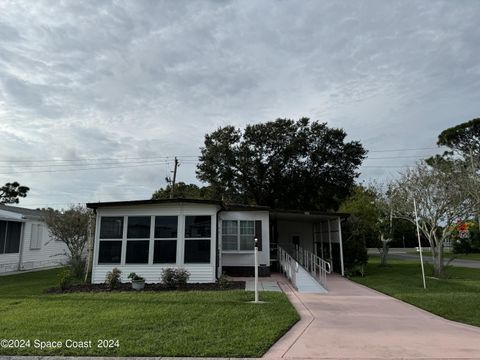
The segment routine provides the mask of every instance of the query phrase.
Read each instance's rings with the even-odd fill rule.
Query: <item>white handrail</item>
[[[299,246],[295,246],[292,250],[290,255],[286,250],[279,246],[278,248],[279,260],[281,268],[284,273],[290,280],[295,287],[295,275],[298,270],[298,264],[302,266],[306,270],[326,289],[327,278],[327,274],[330,274],[332,269],[330,262],[326,261],[313,253],[304,249]],[[297,268],[292,268],[292,264],[296,264]]]

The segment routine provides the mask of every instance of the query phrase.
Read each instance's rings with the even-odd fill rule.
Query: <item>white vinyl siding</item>
[[[30,249],[33,250],[37,250],[41,249],[42,245],[43,233],[43,225],[41,224],[32,224],[31,228],[30,245]]]

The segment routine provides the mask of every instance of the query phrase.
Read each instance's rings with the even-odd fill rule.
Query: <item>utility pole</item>
[[[172,199],[174,195],[175,186],[176,180],[177,168],[179,165],[177,157],[175,157],[174,162],[173,178],[172,183],[170,195],[171,200]]]

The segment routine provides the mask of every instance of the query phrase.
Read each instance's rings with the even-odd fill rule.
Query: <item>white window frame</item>
[[[222,220],[222,224],[221,231],[222,229],[221,239],[222,249],[222,253],[253,253],[254,251],[254,247],[250,250],[241,250],[241,222],[249,222],[253,223],[254,237],[255,231],[255,219],[224,219]],[[223,249],[223,222],[225,221],[235,221],[237,224],[237,248],[234,250],[227,250]],[[227,236],[232,236],[232,234],[227,234]]]

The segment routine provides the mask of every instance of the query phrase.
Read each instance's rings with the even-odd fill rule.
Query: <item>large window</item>
[[[98,264],[120,264],[121,260],[121,256],[122,242],[117,240],[113,241],[100,241],[99,247]]]
[[[141,239],[150,238],[150,230],[151,216],[128,216],[127,238],[132,239]]]
[[[120,264],[121,262],[122,243],[123,233],[123,217],[119,216],[117,217],[101,217],[100,224],[100,236],[98,260],[98,264]]]
[[[184,263],[210,263],[211,259],[211,216],[185,216],[185,240]]]
[[[127,243],[126,254],[126,258],[125,262],[128,264],[148,264],[149,248],[149,240],[128,240]]]
[[[121,239],[123,236],[123,217],[101,217],[100,236],[101,239]]]
[[[261,250],[261,220],[222,220],[222,251],[253,251],[255,244],[255,237],[257,237],[259,241],[259,250]]]
[[[153,263],[176,263],[177,251],[178,220],[178,216],[155,216],[155,234],[154,232],[155,239],[154,246]]]
[[[0,221],[0,254],[15,253],[19,253],[21,233],[22,223],[18,222]]]
[[[185,238],[210,238],[211,234],[211,216],[185,216]]]

